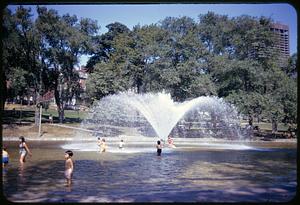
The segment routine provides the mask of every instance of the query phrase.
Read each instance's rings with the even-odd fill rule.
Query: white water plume
[[[150,124],[154,130],[158,138],[162,139],[166,139],[172,130],[180,120],[184,120],[184,116],[190,114],[197,117],[201,116],[200,123],[205,123],[203,130],[207,129],[210,133],[214,133],[208,129],[213,129],[213,126],[210,120],[214,117],[217,121],[214,126],[219,126],[221,131],[225,132],[228,128],[234,124],[239,124],[235,121],[238,119],[236,110],[230,105],[224,102],[223,99],[215,97],[200,97],[180,103],[178,102],[174,102],[169,93],[153,93],[137,94],[130,92],[124,92],[122,93],[108,96],[100,100],[91,111],[91,113],[87,120],[83,124],[83,126],[88,129],[90,128],[103,133],[106,135],[119,135],[125,133],[121,133],[120,128],[129,127],[134,128],[138,127],[142,124]]]

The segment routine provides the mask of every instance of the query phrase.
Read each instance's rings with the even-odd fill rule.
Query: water
[[[3,173],[3,194],[9,200],[15,202],[286,202],[292,199],[296,194],[297,183],[296,178],[296,144],[264,142],[246,144],[253,149],[217,149],[202,145],[182,145],[175,149],[167,151],[164,148],[161,157],[156,156],[155,146],[145,152],[119,153],[109,152],[100,154],[96,151],[80,151],[74,150],[74,163],[75,167],[72,187],[66,187],[64,177],[64,151],[61,147],[65,142],[28,142],[33,154],[33,158],[28,158],[24,168],[20,169],[18,161],[18,155],[17,142],[4,143],[9,147],[11,162],[5,169]],[[115,144],[108,143],[109,147],[113,148]],[[152,146],[144,145],[149,149]]]
[[[207,149],[220,149],[227,150],[225,149],[234,150],[251,150],[258,149],[245,144],[245,141],[230,141],[206,139],[175,139],[174,144],[178,149],[182,148],[186,148],[195,147]],[[121,136],[125,143],[124,149],[119,149],[118,146],[120,139],[112,137],[106,139],[109,143],[109,147],[108,152],[117,153],[148,153],[153,151],[153,148],[156,144],[156,140],[152,138],[142,137],[129,137]],[[66,150],[89,151],[99,151],[99,147],[96,142],[96,140],[88,140],[84,141],[75,141],[65,142],[61,147]],[[161,144],[164,146],[164,152],[171,152],[176,148],[169,148],[166,141]]]
[[[106,137],[125,135],[155,137],[166,140],[167,136],[171,133],[173,137],[186,138],[190,138],[209,137],[207,136],[215,137],[240,139],[241,135],[239,131],[239,117],[234,106],[227,103],[222,99],[215,97],[200,97],[180,103],[174,102],[169,93],[153,93],[137,94],[129,92],[123,92],[123,93],[112,95],[105,97],[95,104],[86,120],[81,124],[82,129],[93,130],[94,132]],[[82,133],[78,133],[78,139],[84,138]]]
[[[181,103],[175,103],[168,94],[162,93],[138,95],[131,93],[123,93],[106,97],[96,104],[88,117],[82,124],[82,130],[89,130],[105,137],[108,147],[106,153],[99,153],[95,136],[87,132],[78,131],[72,142],[49,142],[45,141],[27,142],[34,156],[26,161],[25,167],[20,167],[18,160],[18,148],[16,142],[6,142],[11,160],[9,164],[3,171],[3,194],[9,200],[15,202],[270,202],[287,202],[295,197],[297,184],[296,177],[296,144],[264,142],[263,144],[255,142],[240,141],[239,124],[239,118],[234,107],[215,97],[201,97]],[[65,186],[64,171],[64,152],[68,149],[74,150],[74,169],[73,182],[70,187]],[[165,139],[171,133],[174,137],[176,149],[163,147],[162,156],[156,156],[156,142],[158,138]],[[124,149],[120,150],[117,145],[121,138],[125,141]]]

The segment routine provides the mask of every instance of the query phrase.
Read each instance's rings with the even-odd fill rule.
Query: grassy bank
[[[262,130],[272,130],[272,124],[270,123],[261,122],[259,123],[253,123],[254,126],[260,126],[258,127]],[[282,123],[278,123],[278,131],[287,131],[289,127],[287,124]],[[292,127],[295,128],[298,126],[296,124],[292,124]]]
[[[3,136],[18,136],[23,135],[32,136],[36,136],[38,132],[38,127],[34,125],[35,106],[21,106],[16,104],[14,105],[11,104],[5,107],[3,118]],[[59,123],[57,110],[53,108],[46,109],[48,110],[43,109],[42,114],[42,136],[51,136],[49,135],[58,136],[73,136],[73,129],[54,126],[49,125],[49,115],[52,114],[54,120],[54,124]],[[81,122],[88,116],[88,111],[65,110],[65,124],[72,127],[79,127]],[[261,131],[257,134],[261,136],[266,135],[271,133],[272,127],[272,123],[261,122],[259,123],[254,123],[254,126],[259,126]],[[285,133],[288,129],[288,125],[283,123],[278,123],[278,130],[277,134],[280,135],[287,134]],[[249,123],[245,120],[242,124],[242,127]],[[294,123],[291,127],[295,128],[298,126]]]
[[[35,106],[23,106],[10,104],[5,107],[3,118],[3,123],[6,124],[10,124],[14,123],[18,124],[25,123],[34,123],[35,119],[34,120],[35,110]],[[79,123],[84,119],[87,117],[88,113],[87,111],[65,110],[65,122],[68,123]],[[42,123],[46,123],[49,122],[49,115],[51,114],[53,117],[53,122],[55,123],[59,123],[58,112],[57,110],[53,108],[45,109],[43,107],[42,112]]]

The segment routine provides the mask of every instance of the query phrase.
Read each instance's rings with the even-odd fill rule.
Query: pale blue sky
[[[68,13],[71,15],[75,14],[79,18],[83,17],[97,20],[98,24],[100,27],[100,33],[104,33],[108,30],[104,26],[114,22],[119,22],[125,25],[131,30],[135,25],[147,25],[158,22],[166,17],[180,17],[187,16],[192,18],[196,21],[198,21],[198,14],[205,14],[209,11],[219,14],[226,15],[233,17],[243,15],[248,15],[258,17],[263,16],[272,18],[276,22],[288,25],[290,30],[290,54],[297,53],[297,13],[293,6],[287,3],[275,4],[270,3],[258,4],[183,4],[175,3],[173,4],[119,4],[103,5],[99,4],[85,5],[44,5],[50,8],[57,10],[60,15]],[[84,65],[89,57],[83,56],[81,59],[80,65]],[[36,15],[35,5],[31,5],[33,13]],[[16,8],[16,6],[9,5],[8,8],[12,9]]]

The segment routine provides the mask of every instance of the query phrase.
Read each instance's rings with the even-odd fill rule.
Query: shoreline
[[[42,125],[41,136],[38,136],[38,127],[31,125],[18,126],[12,125],[3,125],[2,141],[19,141],[19,136],[24,136],[26,140],[33,141],[83,141],[87,142],[96,141],[96,136],[93,136],[93,131],[89,130],[83,129],[79,127],[66,124],[53,124],[47,123]],[[268,133],[260,132],[260,136],[255,133],[253,137],[242,139],[221,139],[210,137],[202,138],[181,138],[175,137],[174,139],[176,143],[193,142],[214,142],[218,143],[227,142],[235,143],[254,142],[282,142],[297,143],[297,137],[292,138],[274,137]],[[111,137],[104,137],[112,142],[118,142],[121,138],[128,142],[151,143],[157,140],[159,137],[151,136],[143,136],[136,132],[125,134],[126,131],[121,134],[117,136]]]
[[[259,142],[263,143],[276,142],[280,143],[284,142],[289,143],[297,143],[297,138],[287,139],[273,139],[265,140],[261,138],[252,139],[238,140],[214,139],[216,138],[174,138],[174,139],[178,144],[190,142],[194,142],[203,143],[207,142],[214,143],[244,143]],[[83,139],[79,139],[75,137],[65,137],[67,136],[61,137],[53,136],[43,137],[39,137],[25,136],[26,140],[31,141],[65,141],[88,142],[92,142],[97,140],[97,138],[95,137],[87,137]],[[118,142],[121,138],[128,142],[149,143],[155,142],[157,139],[156,137],[134,136],[129,136],[121,135],[123,136],[108,137],[104,138],[111,142]],[[7,136],[9,137],[4,136],[3,138],[2,136],[2,141],[7,141],[5,142],[14,141],[19,141],[19,136]]]

